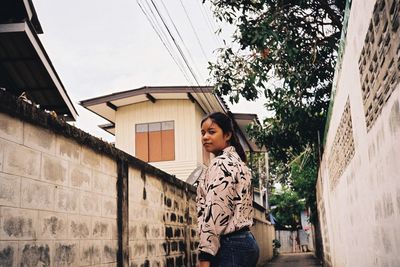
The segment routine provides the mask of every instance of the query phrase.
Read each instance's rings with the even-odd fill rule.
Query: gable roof
[[[98,115],[107,120],[111,123],[115,123],[115,113],[117,109],[123,106],[129,105],[146,101],[156,102],[157,100],[174,99],[183,99],[190,100],[201,108],[204,113],[219,111],[227,113],[229,110],[223,99],[213,94],[213,87],[207,86],[200,86],[196,87],[192,86],[146,86],[138,88],[110,94],[80,101],[79,104]]]

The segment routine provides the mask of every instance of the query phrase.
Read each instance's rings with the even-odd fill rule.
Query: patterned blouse
[[[197,206],[200,241],[199,248],[200,252],[199,256],[200,260],[208,260],[217,254],[220,246],[220,236],[236,231],[244,227],[253,225],[253,216],[251,182],[251,176],[248,168],[236,152],[234,146],[229,146],[223,150],[222,154],[213,159],[204,175],[199,178],[199,183],[197,189]]]

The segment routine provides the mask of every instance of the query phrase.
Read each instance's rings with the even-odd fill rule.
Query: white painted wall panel
[[[323,158],[320,169],[320,193],[322,198],[320,211],[325,210],[324,218],[326,225],[327,232],[323,232],[325,255],[329,256],[331,264],[335,267],[358,266],[400,266],[400,189],[400,176],[398,166],[400,159],[400,82],[396,87],[389,99],[384,105],[371,129],[367,132],[358,63],[376,0],[358,0],[352,2],[345,52],[343,58],[342,68],[337,76],[337,86],[329,129]],[[350,101],[355,154],[338,179],[337,183],[333,183],[329,167],[329,158],[347,99]]]
[[[175,161],[170,161],[153,163],[153,165],[158,167],[169,173],[173,174],[182,179],[185,179],[197,165],[199,161],[199,155],[198,150],[201,143],[199,136],[200,129],[198,125],[200,124],[195,106],[190,100],[158,100],[154,103],[148,101],[122,107],[117,110],[116,115],[116,147],[132,155],[135,155],[135,124],[144,123],[167,121],[173,120],[175,125]]]
[[[196,105],[195,114],[195,120],[194,127],[196,130],[196,137],[199,142],[198,142],[196,147],[197,159],[197,166],[199,166],[203,164],[203,148],[201,140],[201,127],[200,125],[201,121],[206,114]]]

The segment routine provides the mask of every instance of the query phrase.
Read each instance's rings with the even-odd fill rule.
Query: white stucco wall
[[[377,115],[372,127],[368,131],[365,116],[359,66],[359,60],[375,5],[376,0],[355,0],[352,4],[349,20],[345,51],[341,68],[336,77],[337,85],[334,99],[334,103],[317,187],[319,199],[318,205],[324,243],[325,260],[328,266],[400,266],[400,173],[399,169],[400,157],[400,69],[396,71],[397,84]],[[332,168],[338,161],[333,164],[333,149],[344,152],[351,141],[351,131],[354,142],[354,154],[344,166],[341,174],[335,181]],[[344,134],[338,129],[344,129],[341,121],[346,103],[350,103],[351,127],[344,131],[345,137],[344,141],[338,144],[337,132]],[[400,38],[400,29],[390,34],[392,44],[398,44],[396,38]],[[394,1],[384,1],[388,7]],[[398,56],[394,56],[396,65],[399,61]],[[338,159],[345,157],[339,153]],[[388,67],[384,63],[383,68]],[[379,73],[379,69],[373,73]]]

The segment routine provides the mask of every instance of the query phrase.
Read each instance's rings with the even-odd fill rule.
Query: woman
[[[204,176],[200,177],[197,192],[197,206],[200,241],[199,246],[199,252],[200,267],[251,267],[256,265],[259,254],[259,248],[249,229],[253,222],[253,216],[251,182],[251,176],[249,170],[245,164],[246,158],[244,151],[234,133],[233,126],[231,119],[223,113],[218,112],[207,115],[201,122],[202,143],[206,151],[213,153],[216,157],[212,160]]]

